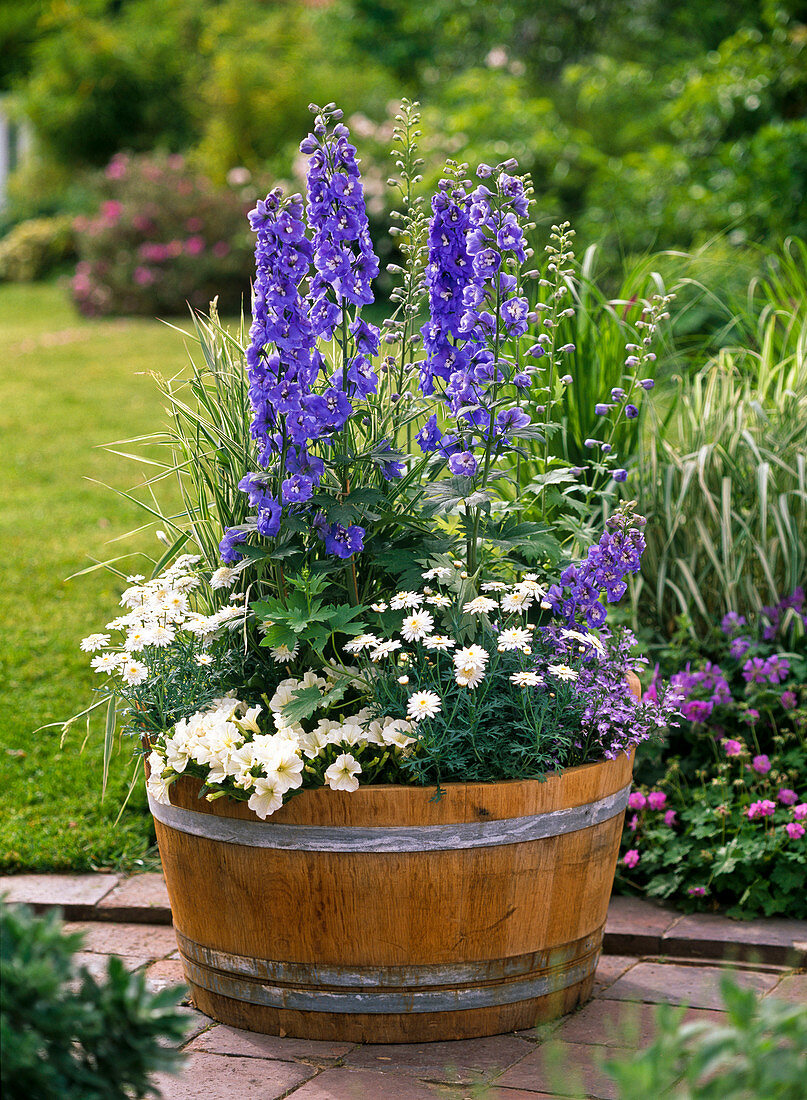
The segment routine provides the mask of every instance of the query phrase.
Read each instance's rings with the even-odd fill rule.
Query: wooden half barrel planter
[[[443,797],[435,801],[433,788],[367,785],[350,794],[323,788],[303,791],[264,822],[243,803],[223,798],[210,803],[198,797],[199,781],[185,776],[170,786],[171,806],[151,803],[184,968],[196,1007],[217,1020],[248,1030],[314,1039],[381,1042],[407,1042],[476,1037],[527,1028],[570,1011],[590,996],[600,950],[632,774],[632,755],[570,769],[543,782],[535,780],[445,785]]]

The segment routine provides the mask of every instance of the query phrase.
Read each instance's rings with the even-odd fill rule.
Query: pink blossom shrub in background
[[[189,304],[204,310],[217,295],[222,312],[238,312],[243,301],[248,310],[252,265],[252,243],[245,215],[257,194],[248,175],[236,185],[217,186],[191,170],[182,156],[159,157],[118,155],[108,164],[99,187],[99,206],[93,218],[77,218],[74,225],[79,259],[72,282],[73,299],[84,316],[123,315],[182,315]]]

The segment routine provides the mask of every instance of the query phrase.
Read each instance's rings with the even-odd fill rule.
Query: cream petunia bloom
[[[334,790],[352,792],[359,788],[359,781],[357,777],[362,771],[361,766],[351,754],[340,754],[325,772],[325,778],[330,788]]]

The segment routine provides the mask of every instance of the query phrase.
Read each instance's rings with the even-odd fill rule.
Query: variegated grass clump
[[[676,617],[684,615],[693,634],[701,634],[730,611],[752,614],[803,584],[807,575],[807,299],[787,295],[775,306],[775,286],[768,286],[762,311],[752,297],[748,308],[762,317],[757,338],[744,347],[723,349],[691,378],[678,379],[673,412],[663,433],[650,427],[643,442],[638,483],[638,508],[648,519],[648,544],[641,575],[633,589],[634,619],[665,637],[669,635]]]

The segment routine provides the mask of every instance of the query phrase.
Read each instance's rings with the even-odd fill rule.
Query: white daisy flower
[[[451,562],[455,569],[462,569],[465,563],[460,560],[456,559]]]
[[[126,649],[130,652],[139,652],[143,650],[145,646],[151,644],[152,631],[142,625],[131,630],[127,635],[125,642]]]
[[[385,612],[388,608],[388,604],[384,601],[380,601],[375,603],[371,604],[371,608],[374,612],[381,613]]]
[[[407,717],[416,722],[424,718],[431,718],[437,715],[442,708],[440,697],[434,691],[423,691],[412,694],[409,698],[407,705]]]
[[[431,614],[424,610],[420,610],[410,615],[405,617],[402,622],[401,633],[406,641],[411,642],[419,640],[431,633],[434,625],[434,620]]]
[[[402,675],[397,678],[398,683],[404,686],[409,683],[409,677],[406,675]]]
[[[562,630],[561,633],[565,637],[574,639],[586,645],[590,645],[599,653],[604,653],[606,648],[602,641],[596,636],[592,634],[584,632],[572,630]]]
[[[271,655],[275,662],[279,664],[290,662],[294,658],[298,651],[298,645],[295,641],[294,647],[292,648],[285,644],[270,648]]]
[[[450,598],[441,594],[426,596],[426,603],[434,607],[443,608],[450,607],[452,602]]]
[[[91,666],[93,670],[99,673],[103,672],[109,674],[118,669],[121,663],[122,659],[120,654],[110,653],[105,653],[93,658],[91,662]]]
[[[393,610],[398,610],[406,608],[415,608],[420,606],[423,601],[422,595],[418,593],[406,591],[399,591],[390,601],[390,608]]]
[[[470,646],[459,650],[453,655],[453,659],[456,669],[462,669],[467,668],[480,670],[484,669],[489,659],[489,655],[485,649],[478,645],[474,644]]]
[[[485,678],[485,673],[483,669],[471,666],[467,666],[456,669],[455,678],[457,685],[473,689]]]
[[[479,596],[463,605],[463,611],[467,613],[476,614],[488,614],[499,607],[497,602],[489,597]]]
[[[496,592],[505,591],[507,588],[507,584],[502,581],[491,581],[483,583],[480,587],[483,592]]]
[[[195,658],[195,663],[201,667],[206,667],[212,665],[214,661],[213,657],[207,653],[200,653]]]
[[[239,570],[231,568],[226,566],[222,566],[213,572],[209,582],[211,589],[215,590],[232,587],[239,575]]]
[[[175,630],[165,625],[155,625],[150,632],[150,644],[160,648],[168,647],[174,640],[176,636]]]
[[[381,643],[374,648],[370,655],[373,662],[377,662],[392,653],[401,648],[402,642],[397,641],[386,641]]]
[[[148,669],[146,665],[136,660],[128,659],[123,662],[121,666],[121,674],[126,683],[132,686],[137,686],[148,680]]]
[[[502,630],[499,634],[497,642],[497,648],[499,652],[529,649],[531,645],[531,633],[528,629],[516,627],[510,627]]]
[[[375,634],[369,633],[364,633],[354,638],[345,644],[342,648],[347,652],[353,654],[359,653],[368,648],[374,647],[380,644],[380,640]]]
[[[325,772],[324,775],[329,787],[333,790],[352,792],[359,788],[359,781],[357,777],[362,771],[361,766],[352,755],[343,753],[338,756]]]
[[[522,671],[514,673],[510,676],[510,680],[515,684],[522,687],[534,687],[542,685],[542,679],[537,673],[530,671]]]
[[[548,671],[558,679],[565,681],[575,681],[578,677],[578,672],[567,665],[563,664],[549,664]]]
[[[432,635],[432,636],[424,638],[423,643],[424,647],[429,650],[444,651],[454,648],[456,642],[452,639],[444,635]]]
[[[526,610],[533,604],[533,596],[529,593],[514,589],[504,595],[501,601],[501,607],[504,612],[517,612]]]
[[[534,596],[545,595],[545,589],[537,581],[535,574],[526,574],[525,577],[513,587],[519,592],[528,594]]]
[[[146,578],[142,575],[132,575],[126,577],[126,582],[131,585],[137,585],[143,582]]]
[[[85,652],[94,652],[99,649],[101,649],[108,645],[110,641],[110,634],[96,633],[88,636],[80,642],[80,649]]]

